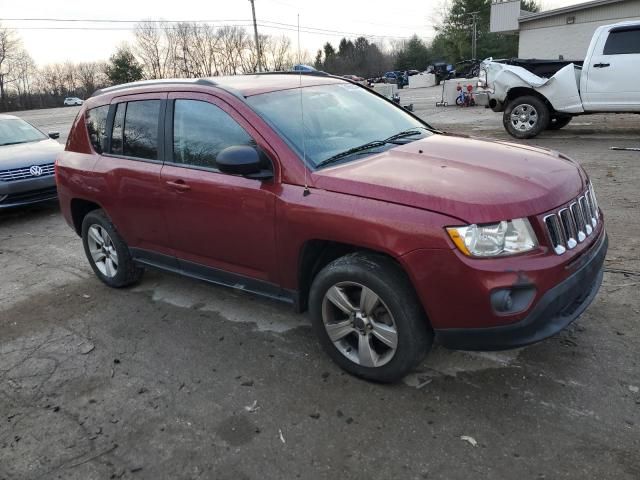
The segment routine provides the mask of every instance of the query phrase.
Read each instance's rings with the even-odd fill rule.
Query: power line
[[[75,31],[79,30],[84,31],[134,31],[136,27],[9,27],[13,30],[64,30]],[[180,28],[176,26],[159,26],[151,28],[155,30],[176,30]],[[220,26],[241,27],[248,27],[253,26],[251,22],[246,24],[219,24]],[[206,25],[199,25],[195,28],[204,28]],[[214,24],[206,24],[208,25],[215,26]]]
[[[66,27],[59,27],[47,26],[45,27],[9,27],[13,30],[22,31],[92,31],[96,32],[105,31],[135,31],[135,27]],[[411,38],[401,36],[343,32],[335,32],[316,29],[312,30],[301,28],[301,33],[330,36],[335,37],[357,37],[389,39],[398,39],[405,40]],[[269,25],[258,22],[257,25],[263,28],[279,30],[280,31],[297,31],[296,28],[283,26]],[[218,26],[223,26],[249,28],[253,26],[253,23],[241,24],[227,24],[217,23]],[[157,26],[151,28],[155,30],[175,30],[180,27],[174,26]],[[204,24],[195,26],[195,28],[205,28]],[[207,25],[216,26],[212,23]]]
[[[375,37],[384,38],[409,38],[411,37],[406,37],[391,35],[386,35],[372,34],[343,31],[304,26],[305,27],[301,27],[301,31],[306,31],[306,33],[333,33],[342,35],[353,36]],[[286,23],[273,21],[263,20],[262,23],[267,23],[276,25],[289,27],[297,31],[297,25],[290,24]]]
[[[204,20],[180,20],[150,19],[139,19],[135,20],[117,19],[80,19],[58,18],[32,18],[0,18],[0,21],[34,21],[38,22],[42,21],[53,22],[74,22],[97,23],[179,23],[183,22],[190,23],[203,23],[226,22],[250,22],[252,19]]]
[[[133,23],[160,24],[156,29],[168,29],[176,27],[166,27],[162,24],[186,23],[207,24],[225,24],[228,22],[247,22],[247,24],[235,24],[230,26],[235,26],[248,27],[252,26],[252,19],[240,20],[236,19],[226,20],[135,20],[113,19],[78,19],[56,18],[0,18],[0,21],[35,22],[53,22],[57,23],[72,22],[77,23],[81,22],[88,23]],[[315,34],[323,34],[335,36],[360,36],[372,38],[381,38],[408,39],[408,36],[376,34],[360,32],[343,31],[309,26],[301,26],[300,31],[304,33]],[[46,26],[28,27],[16,26],[18,27],[9,27],[15,30],[96,30],[121,31],[132,30],[136,26],[128,27],[73,27],[69,26],[59,27]],[[262,20],[256,24],[268,28],[290,31],[297,31],[297,25],[269,20]]]

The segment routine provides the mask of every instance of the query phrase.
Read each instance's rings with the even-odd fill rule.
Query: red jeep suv
[[[578,164],[560,153],[532,147],[443,134],[402,108],[357,83],[326,75],[261,74],[193,80],[147,81],[108,88],[95,93],[82,107],[55,168],[63,216],[81,237],[88,260],[97,277],[111,287],[123,287],[139,281],[145,267],[154,267],[292,303],[298,311],[309,310],[318,339],[335,362],[352,374],[378,381],[393,381],[402,377],[428,353],[434,337],[447,347],[459,349],[506,349],[533,343],[559,332],[586,309],[599,289],[608,241],[590,179]]]

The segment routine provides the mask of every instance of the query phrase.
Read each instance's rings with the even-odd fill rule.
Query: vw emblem
[[[35,165],[30,167],[29,171],[32,176],[41,176],[43,172],[42,168],[39,166]]]

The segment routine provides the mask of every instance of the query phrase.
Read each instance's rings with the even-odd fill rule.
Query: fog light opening
[[[533,285],[526,285],[510,288],[504,288],[493,291],[490,298],[492,307],[495,312],[502,315],[507,314],[513,314],[521,312],[529,308],[535,296],[536,290]]]

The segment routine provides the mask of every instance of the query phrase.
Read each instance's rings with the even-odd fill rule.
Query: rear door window
[[[94,108],[87,111],[86,120],[87,129],[91,143],[95,151],[100,154],[103,153],[105,147],[107,118],[109,110],[109,105],[105,105],[103,106]]]
[[[123,155],[137,158],[154,160],[158,160],[158,124],[161,100],[143,100],[139,101],[128,102],[126,109],[124,124],[123,141]]]
[[[621,27],[610,32],[605,45],[603,53],[605,55],[632,54],[640,54],[640,28],[636,27]]]

